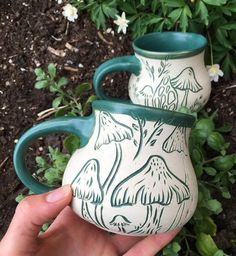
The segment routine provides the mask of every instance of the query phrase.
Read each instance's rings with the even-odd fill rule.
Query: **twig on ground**
[[[229,87],[223,88],[226,90],[234,88],[236,88],[236,83],[235,85],[227,86]]]
[[[69,22],[67,22],[66,26],[65,35],[69,34],[68,33],[69,27]]]
[[[6,157],[0,164],[0,169],[5,165],[9,158],[10,157]]]
[[[48,49],[48,51],[55,55],[59,57],[65,57],[66,54],[64,50],[57,50],[49,46],[47,49]]]
[[[52,35],[51,37],[56,41],[62,41],[63,38],[56,38],[56,37]]]
[[[104,42],[107,44],[112,45],[113,45],[113,43],[106,40],[100,31],[97,32],[99,38]]]
[[[68,71],[74,72],[78,72],[80,70],[77,68],[73,68],[68,66],[64,66],[63,68]]]
[[[67,42],[65,45],[65,47],[71,51],[76,53],[77,52],[80,50],[69,43]]]
[[[58,109],[52,108],[50,108],[40,112],[40,113],[37,114],[38,118],[36,120],[38,121],[43,119],[53,114],[60,109],[62,109],[68,106],[62,106],[60,107],[56,108]]]

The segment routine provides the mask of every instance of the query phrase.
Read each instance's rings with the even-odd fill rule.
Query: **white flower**
[[[68,4],[64,6],[63,9],[63,13],[62,11],[63,16],[65,16],[69,21],[74,22],[78,17],[77,9],[70,4]]]
[[[214,65],[210,65],[206,66],[209,74],[210,78],[211,81],[218,82],[219,78],[220,75],[222,77],[224,74],[222,70],[220,68],[219,64],[212,64]]]
[[[118,25],[118,32],[119,34],[121,30],[124,34],[126,34],[126,30],[128,26],[129,20],[127,20],[125,16],[125,11],[124,13],[123,11],[121,16],[117,15],[116,14],[117,19],[113,22],[117,25]]]
[[[58,5],[59,4],[62,4],[63,0],[57,0]]]

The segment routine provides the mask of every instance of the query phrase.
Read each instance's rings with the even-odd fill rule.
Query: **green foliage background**
[[[122,11],[126,13],[126,17],[129,21],[128,31],[132,36],[133,39],[149,32],[160,31],[179,31],[199,33],[205,35],[208,39],[209,44],[206,53],[206,64],[219,64],[224,72],[224,77],[229,78],[231,74],[236,72],[236,0],[111,0],[101,0],[97,1],[93,0],[85,0],[83,3],[76,0],[71,0],[71,4],[77,7],[79,11],[85,10],[90,14],[91,20],[95,23],[97,28],[107,29],[107,21],[111,19],[116,19],[116,15],[121,15]]]

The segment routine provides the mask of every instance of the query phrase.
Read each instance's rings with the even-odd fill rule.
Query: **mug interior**
[[[205,37],[199,34],[194,33],[174,32],[155,32],[153,33],[147,34],[137,39],[133,43],[134,51],[142,56],[151,57],[151,58],[156,57],[166,57],[168,54],[168,58],[172,59],[174,58],[178,58],[186,56],[190,56],[195,55],[203,51],[207,43],[207,41]]]
[[[135,104],[129,101],[121,101],[101,100],[97,100],[92,103],[92,105],[94,110],[106,111],[110,113],[121,114],[133,116],[137,116],[144,119],[145,120],[151,121],[155,121],[159,120],[167,124],[177,126],[183,127],[187,127],[191,128],[196,120],[194,116],[189,114],[179,112],[156,108],[149,107],[141,105]]]

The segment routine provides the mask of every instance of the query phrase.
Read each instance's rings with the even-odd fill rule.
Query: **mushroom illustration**
[[[122,159],[122,149],[120,143],[121,142],[127,139],[129,140],[133,137],[133,133],[132,129],[128,126],[119,122],[116,120],[114,118],[110,113],[103,111],[101,111],[99,117],[99,129],[97,138],[95,144],[95,149],[97,150],[104,145],[105,145],[109,144],[113,142],[115,143],[116,153],[115,161],[109,174],[102,186],[104,191],[107,192],[112,182],[113,181],[118,170]]]
[[[197,79],[196,79],[194,71],[192,67],[188,67],[183,70],[182,70],[180,74],[175,77],[176,78],[171,79],[171,83],[173,87],[174,88],[185,91],[185,93],[182,101],[181,106],[187,106],[187,103],[189,91],[193,91],[191,92],[196,93],[201,90],[202,90],[202,86],[198,83]]]
[[[153,97],[153,101],[152,106],[156,107],[161,108],[172,110],[176,110],[178,103],[178,96],[175,88],[173,86],[172,88],[170,77],[169,75],[165,75],[161,80],[159,84],[156,88]]]
[[[110,225],[115,226],[117,226],[119,231],[121,231],[125,233],[127,233],[125,229],[125,226],[129,226],[131,222],[131,221],[128,220],[128,218],[122,215],[115,215],[111,221],[110,222],[109,221]]]
[[[152,155],[143,166],[120,182],[115,188],[112,194],[111,200],[111,204],[113,207],[117,207],[135,204],[140,201],[142,205],[147,206],[147,214],[144,223],[138,228],[140,229],[133,232],[143,232],[142,229],[148,229],[144,232],[152,233],[161,226],[161,217],[162,217],[164,208],[172,202],[174,194],[178,204],[180,204],[184,201],[190,199],[190,194],[189,187],[184,182],[171,172],[163,158],[158,155]]]
[[[177,126],[173,131],[167,138],[164,142],[162,147],[165,152],[170,153],[174,152],[175,151],[180,152],[178,153],[184,152],[185,156],[187,154],[186,149],[187,151],[187,140],[186,127],[181,127]]]
[[[104,197],[102,188],[99,177],[100,167],[99,163],[97,159],[89,159],[84,165],[72,182],[72,186],[74,190],[73,196],[82,200],[81,211],[83,217],[91,218],[93,220],[89,211],[87,203],[89,202],[93,204],[97,205],[102,203]]]
[[[146,106],[150,106],[149,100],[152,99],[154,94],[153,89],[150,85],[146,85],[140,92],[141,95],[144,96],[144,105]]]

